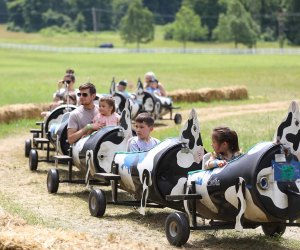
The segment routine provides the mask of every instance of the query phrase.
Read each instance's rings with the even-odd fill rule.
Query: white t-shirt
[[[138,136],[134,136],[136,137],[132,137],[132,138],[129,142],[129,146],[128,151],[132,152],[141,151],[146,151],[151,149],[156,146],[156,145],[160,143],[160,141],[158,139],[151,137],[149,141],[148,142],[140,139],[139,140]]]
[[[94,107],[93,109],[85,109],[83,105],[81,105],[70,113],[70,117],[68,123],[68,128],[76,129],[77,131],[83,128],[88,124],[92,123],[93,119],[99,112],[99,108],[95,106]]]

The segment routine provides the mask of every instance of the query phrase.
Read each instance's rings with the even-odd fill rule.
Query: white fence
[[[14,49],[29,50],[50,52],[59,53],[90,53],[97,54],[95,53],[103,54],[107,54],[142,53],[149,54],[153,53],[164,54],[243,54],[247,55],[252,54],[273,55],[284,54],[296,55],[300,55],[300,49],[290,49],[263,48],[243,49],[209,48],[200,48],[196,49],[186,48],[187,49],[179,48],[171,48],[147,49],[143,48],[137,49],[111,48],[98,48],[76,47],[58,47],[42,45],[19,44],[13,43],[0,43],[0,48],[9,49]]]

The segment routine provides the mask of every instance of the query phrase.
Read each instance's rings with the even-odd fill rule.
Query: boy
[[[127,81],[126,80],[122,80],[117,84],[116,88],[117,86],[117,91],[121,93],[127,98],[129,98],[129,94],[126,90],[127,85]]]
[[[159,140],[150,136],[151,131],[153,131],[154,119],[147,113],[141,113],[136,117],[135,122],[136,132],[137,136],[133,137],[129,142],[129,146],[128,147],[131,152],[141,151],[145,151],[149,150],[161,142]]]

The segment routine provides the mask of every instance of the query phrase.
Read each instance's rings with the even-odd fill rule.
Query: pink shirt
[[[93,122],[94,123],[99,123],[105,125],[103,126],[114,125],[118,125],[120,119],[120,115],[115,112],[114,114],[113,112],[113,114],[109,116],[105,116],[99,113],[99,114],[94,117]]]

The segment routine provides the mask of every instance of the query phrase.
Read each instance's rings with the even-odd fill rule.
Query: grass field
[[[248,88],[250,99],[255,102],[265,102],[277,100],[289,100],[299,98],[300,60],[299,56],[287,55],[275,55],[271,56],[255,55],[212,55],[178,54],[83,54],[38,52],[17,50],[0,49],[0,72],[1,78],[0,83],[1,91],[0,106],[15,103],[32,103],[49,102],[56,87],[57,80],[61,79],[66,68],[74,68],[77,79],[77,86],[86,81],[92,81],[96,86],[99,93],[107,93],[113,76],[118,80],[125,78],[131,83],[131,91],[134,91],[138,77],[143,78],[144,73],[150,70],[155,72],[158,78],[165,86],[168,91],[179,89],[193,89],[210,87],[214,88],[227,86],[244,85]]]

